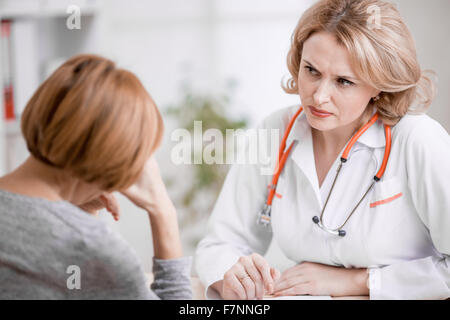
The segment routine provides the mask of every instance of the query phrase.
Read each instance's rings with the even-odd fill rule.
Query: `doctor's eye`
[[[318,70],[316,70],[310,66],[305,66],[305,68],[308,72],[310,74],[314,76],[316,76],[320,74],[316,71]]]
[[[343,78],[340,78],[337,80],[340,85],[344,87],[347,87],[355,85],[354,83],[350,81]]]

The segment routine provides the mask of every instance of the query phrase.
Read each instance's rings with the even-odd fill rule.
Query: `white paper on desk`
[[[264,297],[263,300],[332,300],[331,296],[321,296],[301,295],[297,295],[295,296],[290,296],[270,297]]]

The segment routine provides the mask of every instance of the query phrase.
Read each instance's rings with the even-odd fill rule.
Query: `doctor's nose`
[[[318,86],[315,91],[313,97],[315,105],[320,105],[324,103],[326,103],[330,101],[331,91],[332,90],[331,85],[327,82],[329,81],[322,81]]]

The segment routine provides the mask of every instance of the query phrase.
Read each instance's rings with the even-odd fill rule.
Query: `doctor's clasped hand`
[[[280,278],[280,273],[277,269],[270,267],[268,263],[261,255],[255,253],[248,256],[243,256],[239,258],[238,262],[231,267],[225,274],[223,280],[219,281],[211,286],[217,291],[220,292],[222,297],[227,300],[246,299],[250,300],[255,299],[262,299],[265,294],[272,294],[275,287],[276,281]]]
[[[217,282],[211,286],[219,292],[224,299],[229,300],[233,300],[240,299],[244,300],[261,299],[266,295],[272,295],[276,297],[284,296],[303,295],[326,296],[362,296],[370,294],[367,284],[368,276],[367,269],[363,268],[359,269],[348,269],[310,262],[304,262],[294,266],[286,270],[281,274],[276,268],[270,267],[266,259],[259,254],[255,253],[248,256],[242,256],[225,274],[223,280]]]
[[[367,269],[348,269],[310,262],[304,262],[290,268],[283,272],[276,283],[273,294],[278,297],[279,296],[307,295],[322,296],[365,296],[369,294],[367,283],[368,278]]]

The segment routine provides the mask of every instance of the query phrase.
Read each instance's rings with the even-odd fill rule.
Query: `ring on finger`
[[[247,278],[250,278],[250,276],[247,272],[246,274],[238,277],[239,280],[242,281]]]

